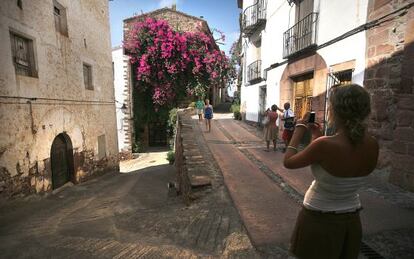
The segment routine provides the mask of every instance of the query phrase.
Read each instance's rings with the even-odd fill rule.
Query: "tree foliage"
[[[153,104],[157,107],[173,103],[179,96],[195,94],[195,91],[200,92],[200,87],[207,88],[215,84],[222,82],[228,78],[231,71],[231,66],[224,52],[219,50],[212,36],[201,31],[193,32],[179,32],[173,30],[167,21],[148,18],[143,21],[135,23],[130,30],[124,42],[124,47],[135,70],[135,74],[137,82],[136,86],[139,90],[151,95]]]

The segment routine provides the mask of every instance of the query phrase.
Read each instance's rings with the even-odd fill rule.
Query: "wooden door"
[[[63,135],[59,134],[54,140],[52,144],[51,151],[51,157],[52,179],[52,188],[54,189],[58,188],[64,184],[69,181],[69,170],[68,147],[65,139]]]
[[[311,111],[312,107],[313,89],[313,78],[309,78],[307,79],[299,80],[295,82],[294,83],[294,112],[297,119],[302,119],[306,112]]]
[[[166,123],[158,122],[154,122],[149,124],[149,146],[154,147],[162,147],[167,146],[167,127]]]

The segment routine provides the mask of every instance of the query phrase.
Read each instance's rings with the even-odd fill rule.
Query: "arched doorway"
[[[62,134],[57,135],[52,143],[50,159],[51,159],[52,179],[52,188],[55,189],[60,187],[69,181],[73,180],[73,154],[72,143],[68,135],[64,133],[60,133]]]
[[[292,61],[287,65],[283,72],[280,82],[280,101],[282,105],[286,102],[290,102],[297,118],[302,118],[305,113],[311,110],[316,112],[317,120],[322,122],[324,118],[326,83],[326,81],[328,70],[325,60],[317,53],[310,56],[303,57]]]

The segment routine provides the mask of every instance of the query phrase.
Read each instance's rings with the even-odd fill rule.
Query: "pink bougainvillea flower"
[[[200,25],[200,31],[192,32],[182,32],[174,31],[169,25],[167,21],[162,20],[158,20],[148,17],[143,21],[133,24],[124,42],[124,47],[136,74],[137,86],[151,91],[152,99],[154,104],[160,106],[170,103],[180,92],[190,95],[194,94],[194,87],[208,87],[220,81],[223,82],[228,76],[230,69],[229,60],[223,51],[220,51],[212,36],[203,32]]]

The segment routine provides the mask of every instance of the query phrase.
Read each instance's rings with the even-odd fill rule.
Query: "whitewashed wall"
[[[320,0],[319,9],[315,9],[319,14],[318,36],[317,41],[318,45],[322,44],[339,36],[357,27],[366,23],[367,14],[368,0],[354,0],[350,1],[330,0]],[[339,63],[351,60],[356,60],[356,65],[353,75],[353,82],[357,83],[362,85],[363,81],[365,65],[366,37],[365,32],[361,32],[322,49],[318,50],[318,52],[324,59],[328,67]],[[317,8],[317,1],[315,1],[315,8]]]
[[[118,148],[119,152],[128,150],[129,145],[126,142],[125,128],[126,124],[124,120],[126,118],[125,113],[120,109],[124,103],[126,97],[127,85],[127,80],[125,80],[126,70],[125,66],[126,66],[125,62],[126,58],[123,53],[123,47],[117,47],[112,50],[112,58],[114,73],[114,84],[115,90],[116,110],[117,129],[118,141]]]
[[[245,72],[248,65],[255,60],[255,46],[251,43],[261,37],[261,57],[263,70],[273,64],[283,62],[283,33],[294,25],[295,13],[295,5],[289,6],[286,0],[267,0],[267,19],[265,28],[261,31],[257,30],[253,35],[248,38],[243,38],[243,53],[246,64],[243,68]],[[368,0],[314,0],[314,11],[319,13],[317,32],[317,44],[320,45],[341,35],[365,23],[366,23]],[[317,52],[325,61],[328,67],[340,63],[348,61],[355,60],[355,69],[353,75],[353,82],[362,84],[364,75],[366,42],[365,36],[365,32],[361,32],[355,35],[319,50]],[[280,80],[286,65],[283,65],[268,71],[267,76],[267,80],[254,85],[246,85],[245,74],[243,76],[241,99],[242,106],[245,103],[246,120],[254,121],[258,121],[259,91],[259,85],[267,85],[267,106],[274,104],[281,106],[280,99]],[[254,1],[243,1],[243,10],[251,5]]]

